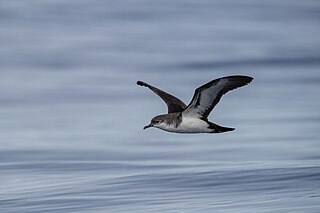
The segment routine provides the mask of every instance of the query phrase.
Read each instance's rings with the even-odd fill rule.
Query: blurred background
[[[13,0],[0,2],[0,208],[1,212],[222,212],[268,212],[314,213],[320,211],[320,95],[320,0],[272,0],[268,1],[246,0],[241,1],[233,0],[125,0],[111,1]],[[228,93],[213,111],[208,119],[224,126],[235,127],[235,131],[222,134],[204,134],[188,135],[169,133],[155,129],[141,130],[153,116],[166,113],[166,105],[148,89],[136,85],[137,80],[145,81],[179,97],[187,103],[191,100],[195,88],[215,78],[234,74],[251,76],[255,79],[250,85]]]

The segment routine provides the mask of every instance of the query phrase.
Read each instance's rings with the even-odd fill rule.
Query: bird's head
[[[163,115],[159,115],[159,116],[154,117],[151,121],[149,125],[146,126],[142,129],[146,129],[152,127],[160,128],[164,125],[165,125],[164,117]]]

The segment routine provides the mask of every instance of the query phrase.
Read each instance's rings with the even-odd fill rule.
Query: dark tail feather
[[[224,132],[231,131],[235,130],[235,128],[226,127],[220,126],[216,124],[209,122],[210,126],[208,127],[213,130],[211,133],[220,133]]]

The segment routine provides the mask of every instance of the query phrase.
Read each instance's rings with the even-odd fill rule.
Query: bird
[[[190,103],[187,105],[182,101],[176,97],[143,81],[137,81],[137,84],[148,88],[161,98],[167,104],[168,113],[155,116],[148,125],[143,128],[144,129],[154,127],[165,131],[177,133],[221,133],[235,130],[235,128],[221,126],[209,121],[208,117],[212,110],[218,103],[223,95],[232,90],[249,84],[253,79],[252,77],[239,75],[235,75],[231,76],[227,76],[215,79],[197,88]]]

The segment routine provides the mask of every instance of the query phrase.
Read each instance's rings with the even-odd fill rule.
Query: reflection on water
[[[232,1],[134,1],[102,2],[96,0],[71,2],[31,1],[26,5],[13,1],[0,4],[0,45],[0,173],[0,212],[9,212],[214,212],[318,212],[320,208],[319,189],[319,141],[320,101],[319,97],[320,65],[318,14],[320,4],[316,1],[279,1],[259,2],[248,0],[240,2]],[[136,86],[135,81],[142,80],[154,84],[179,97],[187,103],[191,98],[195,88],[215,78],[234,74],[250,75],[255,79],[249,86],[227,93],[210,116],[211,120],[223,125],[237,128],[232,133],[185,135],[168,133],[154,129],[142,130],[152,117],[166,111],[166,105],[149,90]]]

